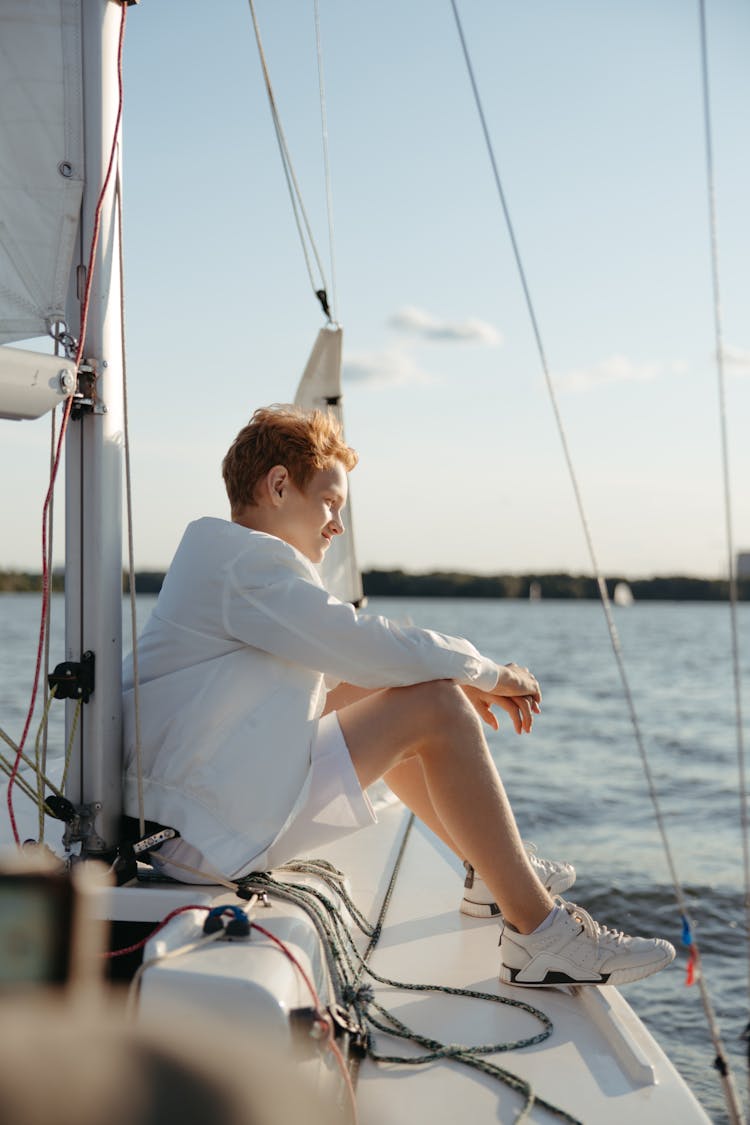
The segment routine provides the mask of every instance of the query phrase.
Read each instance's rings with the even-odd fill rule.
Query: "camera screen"
[[[71,890],[68,878],[42,875],[0,874],[0,988],[40,983],[61,983],[67,978],[70,946],[71,908]]]

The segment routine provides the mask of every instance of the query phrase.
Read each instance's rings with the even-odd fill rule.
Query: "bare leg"
[[[424,812],[433,809],[444,841],[482,873],[506,919],[523,933],[530,933],[547,915],[554,904],[530,867],[505,791],[487,746],[478,716],[461,689],[450,681],[437,681],[378,693],[338,711],[338,718],[362,788],[399,767],[395,782],[408,781],[400,794],[407,804],[414,796]],[[415,758],[420,762],[429,799],[429,808],[420,801],[413,774],[399,769]]]
[[[429,794],[421,760],[416,756],[403,762],[385,773],[383,778],[388,786],[419,819],[436,835],[463,861],[464,857],[446,830],[435,809]]]

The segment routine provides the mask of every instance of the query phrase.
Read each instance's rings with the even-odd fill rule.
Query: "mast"
[[[84,654],[93,653],[95,681],[89,700],[80,706],[66,795],[80,813],[70,838],[82,841],[83,854],[107,853],[115,847],[121,806],[122,512],[123,406],[122,395],[122,339],[119,230],[114,194],[119,172],[120,140],[118,135],[115,168],[104,199],[93,276],[79,389],[92,401],[70,420],[66,441],[66,643],[66,661],[79,663]],[[81,43],[83,63],[85,184],[82,209],[78,264],[74,265],[67,312],[73,334],[80,335],[81,312],[97,202],[106,175],[117,118],[119,101],[117,55],[122,9],[117,0],[85,0],[81,7]],[[69,739],[78,703],[66,701],[66,734]]]

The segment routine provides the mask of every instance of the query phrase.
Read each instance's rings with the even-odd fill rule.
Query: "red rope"
[[[67,401],[63,410],[61,426],[42,515],[42,598],[41,617],[34,678],[30,703],[7,788],[7,805],[15,844],[21,845],[13,804],[12,793],[36,704],[44,645],[44,638],[49,616],[49,575],[47,561],[47,540],[49,521],[49,511],[59,467],[63,444],[73,404],[72,395]],[[81,323],[78,345],[75,358],[76,371],[80,365],[84,349],[95,256],[99,238],[104,200],[114,166],[123,106],[122,60],[127,4],[122,0],[121,19],[117,56],[118,92],[118,107],[107,171],[96,206],[85,288],[81,312]]]
[[[334,1038],[331,1018],[323,1009],[313,982],[299,960],[292,952],[286,944],[269,930],[254,922],[250,922],[251,928],[262,934],[277,946],[293,965],[302,978],[310,993],[318,1020],[325,1029],[326,1047],[333,1055],[341,1072],[351,1103],[354,1124],[357,1122],[356,1096],[346,1062]],[[203,910],[209,912],[211,908],[205,905],[190,904],[174,909],[142,940],[127,947],[105,953],[104,957],[110,959],[135,952],[142,948],[177,915],[192,910]]]
[[[135,952],[145,946],[149,940],[165,927],[170,920],[181,913],[192,910],[210,910],[210,907],[204,905],[190,904],[175,909],[168,914],[148,935],[138,942],[130,946],[115,950],[106,952],[102,955],[108,959],[114,958]]]
[[[253,921],[251,927],[264,935],[279,947],[287,958],[291,961],[303,979],[312,997],[314,1006],[317,1012],[321,1014],[322,1019],[326,1018],[321,1011],[321,1003],[315,988],[307,973],[299,961],[282,940],[277,937],[270,931]]]
[[[351,1104],[353,1122],[357,1125],[358,1117],[357,1111],[356,1096],[347,1065],[342,1053],[334,1039],[331,1019],[323,1010],[316,990],[307,973],[296,957],[281,939],[277,938],[271,931],[252,921],[251,927],[264,935],[280,948],[284,954],[292,963],[303,979],[312,997],[315,1010],[320,1021],[327,1028],[326,1045],[333,1055],[342,1074]]]

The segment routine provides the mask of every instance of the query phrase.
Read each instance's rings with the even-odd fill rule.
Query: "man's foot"
[[[499,979],[504,983],[527,987],[539,987],[576,984],[619,985],[646,977],[667,966],[675,957],[675,948],[666,940],[632,937],[600,925],[584,909],[558,898],[558,911],[552,922],[539,932],[524,936],[505,924],[500,939],[501,965]]]
[[[548,860],[538,856],[535,845],[524,841],[524,848],[536,875],[552,896],[562,894],[574,884],[576,877],[575,867],[568,863]],[[460,907],[461,912],[472,917],[486,918],[495,917],[501,913],[492,893],[483,880],[469,863],[465,861],[466,875],[463,898]]]

